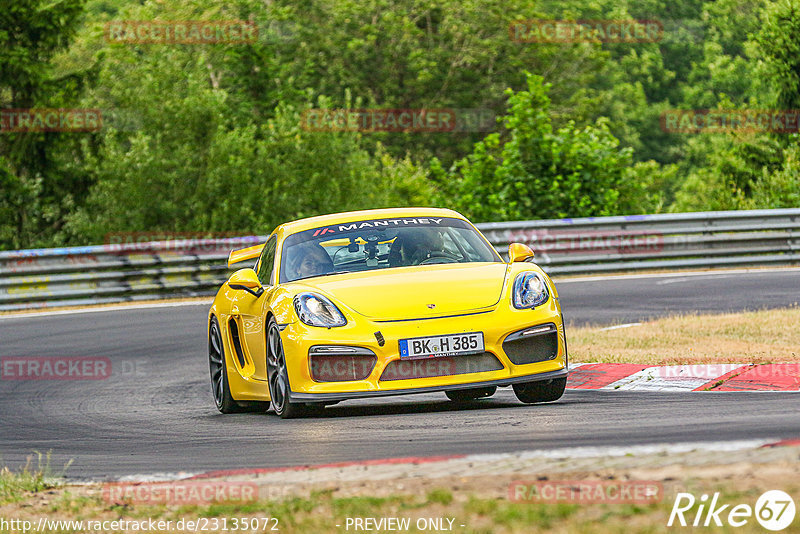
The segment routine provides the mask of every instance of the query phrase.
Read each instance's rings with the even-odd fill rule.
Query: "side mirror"
[[[245,268],[237,271],[232,275],[228,281],[229,287],[236,290],[244,290],[256,297],[260,297],[264,290],[254,270],[250,268]]]
[[[534,257],[534,253],[532,249],[526,245],[521,243],[511,243],[509,246],[509,263],[519,262],[523,262]]]

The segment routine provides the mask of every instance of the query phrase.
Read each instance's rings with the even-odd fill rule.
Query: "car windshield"
[[[470,224],[462,220],[453,218],[411,217],[356,221],[315,228],[291,235],[284,241],[282,253],[280,279],[281,283],[318,276],[340,273],[422,265],[451,263],[492,262],[503,261],[497,253]]]

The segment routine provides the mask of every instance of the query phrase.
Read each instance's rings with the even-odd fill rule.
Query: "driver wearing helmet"
[[[289,257],[287,264],[290,279],[295,280],[325,274],[333,271],[334,266],[330,257],[321,245],[314,243],[308,243],[297,245],[291,248],[292,253]]]
[[[444,241],[439,231],[433,228],[414,228],[402,231],[393,244],[390,254],[389,262],[391,266],[407,266],[418,265],[430,258],[442,254],[444,247]]]

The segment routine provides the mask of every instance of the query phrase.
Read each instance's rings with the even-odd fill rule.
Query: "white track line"
[[[599,329],[601,330],[599,331],[606,331],[613,330],[643,325],[642,324],[641,322],[636,322],[634,323],[629,323],[612,326]]]
[[[708,442],[694,442],[651,444],[624,446],[576,447],[572,447],[557,449],[526,451],[518,453],[508,453],[498,456],[512,457],[525,459],[530,458],[564,458],[568,459],[602,457],[614,457],[630,455],[639,455],[665,453],[680,453],[694,451],[733,451],[759,448],[767,444],[778,442],[780,438],[760,439]],[[466,458],[473,460],[486,460],[499,455],[471,455]]]
[[[181,472],[177,473],[164,473],[140,474],[122,476],[116,480],[120,482],[141,483],[164,482],[176,481],[191,478],[202,473],[186,472]]]
[[[48,311],[39,311],[33,310],[22,313],[9,313],[11,314],[0,313],[0,320],[5,319],[22,318],[31,317],[29,318],[63,315],[91,313],[114,311],[139,310],[144,309],[165,308],[185,306],[210,306],[214,300],[210,299],[206,301],[176,302],[168,302],[170,301],[141,304],[117,305],[104,305],[75,309],[58,310]]]
[[[722,275],[779,273],[795,274],[800,271],[800,268],[794,267],[788,267],[786,268],[752,269],[738,269],[706,271],[688,271],[657,273],[628,274],[590,276],[582,276],[578,277],[562,278],[556,275],[553,278],[555,283],[559,284],[582,282],[607,281],[614,280],[659,278],[680,278],[687,277],[708,276],[718,277]]]

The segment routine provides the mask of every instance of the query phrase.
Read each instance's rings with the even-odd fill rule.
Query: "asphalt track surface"
[[[568,391],[558,403],[533,406],[520,405],[507,387],[490,399],[459,405],[449,402],[442,393],[346,402],[326,409],[315,419],[281,420],[271,413],[222,416],[215,410],[210,392],[205,336],[206,304],[170,307],[6,318],[0,318],[0,356],[98,356],[110,358],[113,371],[108,379],[92,381],[0,381],[0,463],[18,467],[33,451],[52,452],[51,465],[57,470],[70,460],[69,477],[100,479],[143,473],[169,473],[311,464],[395,457],[505,452],[573,446],[595,446],[751,439],[788,439],[800,437],[800,393],[649,393],[630,391]],[[717,273],[701,276],[677,275],[574,281],[559,284],[565,316],[573,324],[613,324],[684,312],[722,312],[790,306],[800,301],[800,269],[743,273]]]

